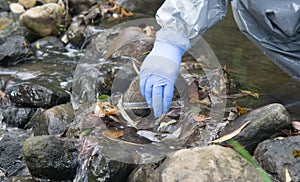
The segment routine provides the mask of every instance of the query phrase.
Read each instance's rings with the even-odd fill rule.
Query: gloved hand
[[[177,79],[177,78],[181,64],[181,60],[183,53],[184,55],[185,50],[171,43],[156,40],[153,47],[152,51],[148,54],[143,63],[140,74],[140,89],[141,93],[146,100],[149,105],[153,108],[155,117],[160,117],[163,113],[167,112],[171,104],[174,91],[174,85]]]

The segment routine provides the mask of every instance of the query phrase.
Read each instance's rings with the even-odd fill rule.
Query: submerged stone
[[[56,180],[62,181],[63,180],[72,180],[76,174],[76,170],[78,163],[77,158],[79,154],[75,146],[75,141],[70,141],[64,140],[55,136],[47,135],[45,136],[37,136],[29,138],[24,142],[22,149],[24,156],[26,164],[32,176],[45,179]]]

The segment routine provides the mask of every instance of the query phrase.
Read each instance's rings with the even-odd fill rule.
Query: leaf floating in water
[[[89,135],[92,130],[92,128],[88,128],[90,129],[87,129],[81,132],[80,134],[81,136],[85,136]]]
[[[239,128],[231,133],[230,133],[219,138],[210,142],[211,143],[220,143],[228,140],[234,137],[239,134],[242,130],[244,128],[251,122],[250,120],[248,121]]]
[[[252,96],[258,99],[259,99],[259,94],[257,93],[246,90],[241,90],[241,93],[247,94]]]
[[[293,155],[295,158],[299,158],[300,156],[300,150],[295,150],[293,151]]]
[[[104,130],[102,133],[103,136],[110,138],[115,138],[113,139],[118,138],[124,135],[124,131],[122,130]]]

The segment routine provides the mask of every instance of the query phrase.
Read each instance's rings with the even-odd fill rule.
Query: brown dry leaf
[[[102,133],[103,136],[110,138],[115,138],[113,139],[118,138],[124,135],[124,131],[122,130],[104,130]]]
[[[252,92],[248,90],[241,90],[241,93],[247,94],[252,96],[258,99],[259,99],[259,94],[255,92]]]
[[[196,115],[198,114],[192,114],[194,115],[192,116],[194,120],[194,121],[199,122],[201,122],[207,117],[203,114]]]
[[[228,140],[234,137],[239,134],[242,130],[244,128],[251,122],[250,120],[248,121],[239,128],[231,133],[230,133],[219,138],[210,142],[211,143],[220,143]]]
[[[99,117],[104,117],[108,115],[117,115],[119,112],[120,111],[109,102],[97,102],[95,106],[94,111],[95,115]]]
[[[294,121],[293,120],[292,125],[296,130],[300,131],[300,122],[298,121]]]
[[[135,15],[133,13],[128,11],[127,9],[123,8],[121,8],[121,15],[127,17]]]

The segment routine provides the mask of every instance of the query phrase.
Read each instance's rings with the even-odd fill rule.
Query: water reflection
[[[266,56],[249,40],[240,32],[234,21],[231,10],[229,11],[225,19],[205,33],[204,38],[209,44],[214,51],[222,66],[226,66],[228,71],[239,80],[255,87],[261,92],[269,95],[279,102],[286,106],[293,118],[300,118],[300,82],[291,78],[278,67]]]

